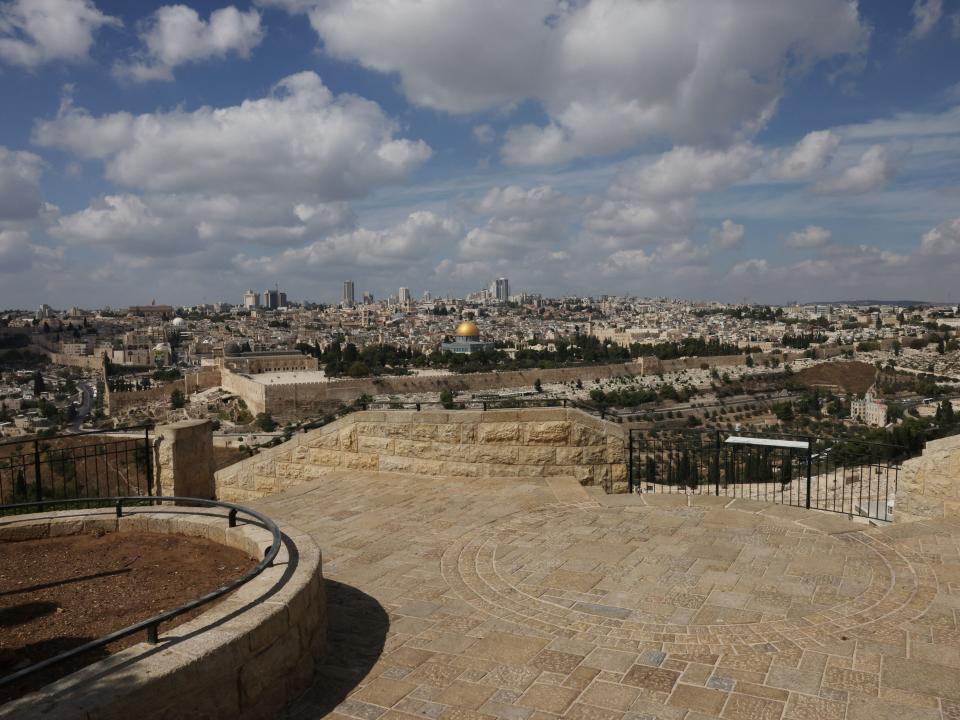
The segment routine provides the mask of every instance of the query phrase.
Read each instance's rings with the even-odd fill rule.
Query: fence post
[[[720,464],[721,446],[720,431],[715,429],[714,465],[714,475],[715,493],[718,497],[720,494]]]
[[[632,495],[634,491],[634,429],[630,428],[628,431],[628,492]]]
[[[808,445],[807,449],[806,468],[806,500],[805,505],[806,509],[811,509],[811,494],[812,472],[812,446],[813,442],[811,437],[807,437],[807,441]]]
[[[34,458],[35,480],[35,493],[37,502],[42,500],[41,471],[40,452],[39,443],[39,439],[34,439]]]
[[[146,461],[147,483],[147,496],[153,496],[153,453],[151,452],[149,436],[149,427],[145,427],[144,445]]]

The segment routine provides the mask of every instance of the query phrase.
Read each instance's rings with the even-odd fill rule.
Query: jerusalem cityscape
[[[112,0],[0,0],[0,382],[0,718],[184,720],[702,720],[960,720],[960,0],[388,0],[236,0],[235,4]]]

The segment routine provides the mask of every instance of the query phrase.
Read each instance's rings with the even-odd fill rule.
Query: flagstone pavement
[[[932,521],[876,528],[850,522],[843,516],[729,498],[674,495],[608,496],[583,488],[572,479],[455,479],[339,471],[252,505],[311,534],[323,550],[330,619],[328,652],[311,688],[288,708],[287,719],[440,720],[544,720],[548,718],[615,720],[726,718],[733,720],[960,720],[960,522]]]

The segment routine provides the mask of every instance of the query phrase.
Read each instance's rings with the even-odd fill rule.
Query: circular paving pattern
[[[722,652],[735,646],[755,648],[816,645],[851,632],[882,634],[886,629],[904,621],[932,599],[930,571],[918,558],[910,562],[882,540],[882,533],[853,532],[830,535],[770,516],[732,510],[687,507],[670,509],[648,507],[608,508],[588,505],[550,505],[534,511],[521,511],[469,531],[447,549],[442,559],[443,577],[462,598],[493,616],[556,636],[582,639],[609,647],[638,648],[651,645],[694,646],[703,651]]]

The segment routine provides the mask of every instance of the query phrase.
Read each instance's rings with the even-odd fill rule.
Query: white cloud
[[[479,213],[503,216],[540,217],[570,209],[575,204],[571,198],[547,185],[526,189],[512,184],[511,186],[491,188],[477,204],[474,209]]]
[[[824,169],[832,158],[840,142],[839,136],[832,132],[828,130],[812,132],[808,134],[796,145],[792,151],[775,163],[771,169],[771,175],[779,179],[791,181],[805,180],[815,175]]]
[[[735,247],[740,244],[745,234],[745,229],[744,225],[736,223],[729,219],[725,219],[721,224],[720,228],[715,228],[711,230],[711,238],[714,246],[720,249],[729,249]]]
[[[647,271],[653,266],[654,258],[640,249],[633,249],[629,250],[622,250],[615,252],[608,257],[602,268],[602,273],[606,275],[613,275],[625,273],[642,273]]]
[[[496,133],[493,127],[487,124],[481,124],[473,126],[472,130],[472,135],[475,141],[481,144],[491,144],[496,138]]]
[[[235,7],[229,6],[213,11],[205,22],[194,9],[184,5],[162,6],[152,13],[143,24],[139,35],[144,47],[131,63],[117,63],[115,73],[124,78],[139,82],[154,80],[173,80],[173,69],[180,65],[212,58],[223,58],[232,53],[245,58],[259,45],[264,35],[259,12],[253,9],[243,13]]]
[[[0,221],[21,221],[37,217],[43,206],[39,184],[43,163],[40,157],[32,153],[20,151],[11,151],[0,145]]]
[[[118,18],[105,15],[89,0],[12,0],[0,6],[0,61],[31,68],[53,61],[83,62],[87,59],[97,30],[104,26],[119,27],[123,24]]]
[[[909,35],[910,39],[919,39],[925,37],[936,25],[942,16],[943,10],[942,0],[914,0],[911,12],[914,20],[914,24]]]
[[[770,269],[769,263],[766,259],[758,258],[753,258],[735,264],[731,269],[729,274],[734,277],[753,277],[765,275]]]
[[[865,151],[857,163],[845,169],[840,175],[827,178],[817,183],[814,187],[815,191],[821,193],[860,194],[882,187],[895,175],[895,170],[888,151],[882,145],[873,145]]]
[[[600,207],[588,214],[585,220],[585,228],[597,239],[604,240],[609,244],[656,242],[661,236],[674,237],[685,234],[692,227],[692,200],[682,199],[649,204],[635,202],[605,201]]]
[[[832,231],[819,226],[811,225],[802,230],[791,233],[784,243],[789,247],[797,249],[805,249],[822,247],[828,244],[832,237]]]
[[[920,252],[925,255],[940,256],[952,255],[960,257],[960,216],[940,224],[924,234],[921,241]]]
[[[314,72],[304,72],[287,77],[277,84],[269,96],[224,108],[203,107],[191,112],[182,110],[136,115],[122,112],[96,117],[66,101],[56,119],[36,123],[32,140],[41,146],[62,148],[84,157],[104,160],[107,178],[120,185],[160,192],[230,193],[240,195],[291,193],[327,201],[361,197],[375,187],[402,180],[430,156],[430,148],[423,142],[395,138],[396,127],[376,104],[353,95],[333,95]]]
[[[726,150],[700,150],[690,147],[677,147],[661,155],[655,162],[635,161],[618,174],[611,186],[610,195],[616,198],[644,197],[649,198],[664,198],[681,197],[723,189],[750,176],[759,165],[763,157],[763,152],[749,145],[738,145]]]
[[[430,256],[453,246],[462,232],[462,227],[457,221],[426,211],[418,211],[410,214],[406,220],[388,229],[376,230],[361,228],[321,239],[301,248],[288,249],[276,256],[251,257],[241,254],[234,258],[234,265],[243,271],[278,275],[288,273],[311,273],[322,272],[329,268],[341,271],[344,267],[376,269],[398,274],[410,267],[417,266],[430,261]]]
[[[9,229],[0,229],[0,274],[14,275],[35,270],[50,272],[61,269],[62,251],[32,243],[29,233],[23,230]]]
[[[650,137],[667,137],[680,144],[729,143],[761,129],[775,110],[789,76],[823,60],[860,55],[869,33],[858,15],[856,4],[845,0],[770,0],[760,5],[733,0],[654,2],[599,0],[572,3],[561,0],[528,0],[511,3],[484,3],[473,0],[329,0],[325,2],[263,0],[295,12],[305,12],[328,54],[383,73],[397,73],[403,93],[415,104],[455,113],[510,108],[530,98],[540,103],[550,118],[546,125],[515,127],[508,131],[502,157],[512,164],[551,164],[585,156],[618,152]]]

